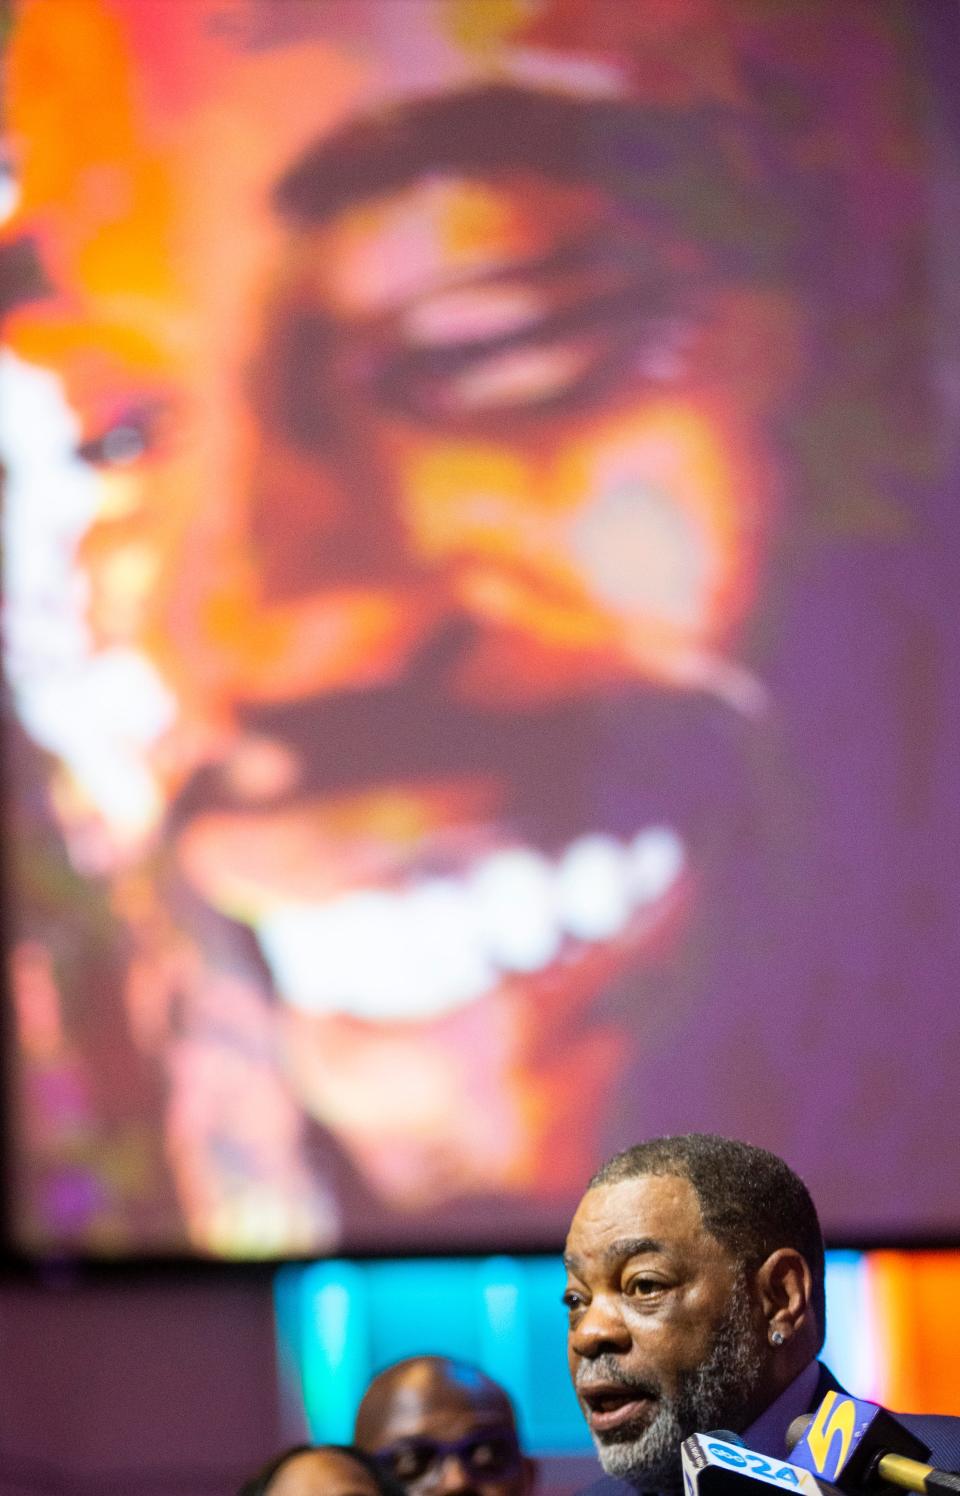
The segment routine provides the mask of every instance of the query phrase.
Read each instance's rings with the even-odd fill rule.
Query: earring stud
[[[785,1342],[785,1338],[782,1332],[778,1330],[773,1330],[770,1335],[770,1342],[773,1346],[778,1347],[782,1346]]]

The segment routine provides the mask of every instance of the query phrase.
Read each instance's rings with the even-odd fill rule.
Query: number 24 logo
[[[708,1452],[731,1467],[748,1470],[751,1474],[794,1486],[799,1484],[797,1474],[790,1465],[784,1465],[779,1468],[763,1457],[750,1451],[737,1449],[729,1445],[717,1443],[712,1443],[707,1446]]]

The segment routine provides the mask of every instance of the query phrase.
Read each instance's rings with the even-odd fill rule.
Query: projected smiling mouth
[[[254,802],[231,787],[230,764],[201,773],[182,793],[170,817],[181,870],[205,902],[253,931],[277,996],[305,1014],[341,1013],[374,1022],[437,1018],[494,991],[503,980],[570,974],[601,949],[628,961],[675,905],[684,883],[689,853],[681,834],[666,819],[614,824],[585,810],[574,786],[590,765],[594,709],[581,703],[501,717],[442,697],[444,667],[472,632],[454,628],[399,685],[372,692],[247,711],[252,741],[284,745],[294,782]]]
[[[654,927],[680,881],[685,861],[683,843],[669,827],[648,827],[625,843],[603,833],[583,833],[553,859],[525,844],[510,844],[466,863],[460,876],[409,875],[396,886],[357,887],[328,899],[284,899],[275,892],[256,894],[256,870],[247,873],[246,911],[231,910],[231,899],[211,900],[252,927],[278,995],[305,1013],[338,1012],[380,1022],[433,1018],[493,991],[504,977],[541,974],[556,965],[572,966],[580,953],[606,942],[622,941],[629,946]],[[251,861],[256,861],[257,847],[250,845]]]
[[[279,992],[304,1011],[338,1010],[371,1019],[429,1018],[493,990],[503,975],[540,973],[559,961],[573,963],[581,946],[636,934],[649,927],[679,878],[684,862],[682,843],[668,828],[647,828],[625,845],[603,834],[586,834],[570,843],[557,861],[524,846],[506,847],[481,859],[460,878],[427,878],[395,890],[353,892],[324,904],[285,904],[266,914],[253,926]]]

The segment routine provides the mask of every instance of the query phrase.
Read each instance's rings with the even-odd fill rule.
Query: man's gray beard
[[[678,1491],[682,1487],[680,1444],[694,1432],[705,1432],[736,1424],[763,1377],[763,1361],[747,1287],[741,1278],[735,1286],[727,1315],[718,1327],[710,1353],[697,1369],[679,1375],[676,1396],[661,1396],[653,1422],[638,1435],[610,1443],[593,1436],[603,1471],[642,1490]]]

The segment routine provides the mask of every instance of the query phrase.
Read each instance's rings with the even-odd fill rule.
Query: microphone
[[[813,1417],[794,1420],[787,1433],[787,1446],[796,1465],[836,1484],[843,1492],[905,1490],[925,1496],[960,1496],[960,1475],[936,1469],[927,1462],[930,1449],[879,1406],[830,1391]]]
[[[804,1437],[814,1420],[814,1416],[811,1412],[794,1418],[788,1426],[785,1436],[785,1444],[788,1454],[792,1454],[796,1447]]]
[[[784,1496],[838,1496],[834,1489],[817,1480],[810,1471],[778,1459],[773,1459],[748,1449],[740,1436],[727,1430],[716,1430],[711,1432],[694,1434],[681,1444],[681,1459],[685,1496],[771,1496],[769,1488],[773,1487]],[[758,1482],[769,1489],[765,1492],[758,1491]]]

